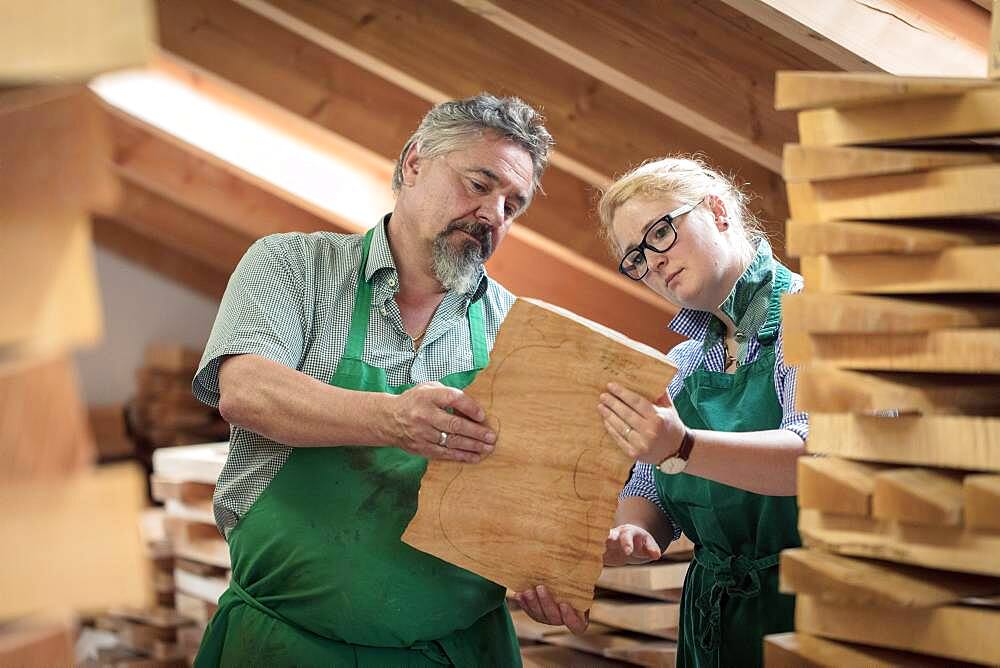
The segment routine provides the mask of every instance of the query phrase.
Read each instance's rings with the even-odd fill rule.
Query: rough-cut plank
[[[812,362],[824,362],[845,368],[894,371],[921,371],[967,373],[1000,373],[1000,328],[980,329],[946,329],[926,333],[816,334],[785,331],[784,348],[786,362],[797,366]]]
[[[967,475],[964,480],[964,507],[966,527],[972,530],[1000,532],[1000,475],[980,474],[982,475]]]
[[[783,151],[782,173],[786,182],[819,181],[852,177],[927,171],[936,168],[988,163],[998,160],[995,154],[964,152],[905,150],[888,148],[804,146],[799,144],[785,144]]]
[[[835,666],[839,668],[953,668],[956,663],[945,659],[902,651],[832,640],[799,632],[795,634],[799,656],[803,662],[795,665]]]
[[[676,661],[677,646],[675,642],[667,641],[642,641],[634,645],[618,647],[610,647],[605,650],[605,656],[648,668],[673,668]]]
[[[806,289],[811,292],[834,293],[882,293],[909,294],[936,293],[1000,293],[1000,245],[951,247],[938,253],[918,255],[874,254],[809,256],[802,259],[802,271],[807,280]]]
[[[215,525],[207,523],[200,518],[193,521],[176,515],[169,515],[166,520],[167,532],[174,547],[175,556],[182,558],[225,569],[231,568],[230,554],[228,546]]]
[[[598,633],[591,632],[591,626],[584,635],[577,635],[570,633],[563,633],[548,635],[543,638],[541,642],[610,658],[623,658],[612,656],[611,651],[618,651],[639,649],[650,642],[637,639],[636,637],[612,633],[616,629],[597,624],[591,624],[600,628]],[[676,650],[676,644],[669,641],[652,641],[659,645],[673,645]]]
[[[834,222],[803,222],[789,219],[786,226],[786,248],[789,255],[795,257],[822,255],[895,254],[909,255],[935,252],[955,247],[984,243],[997,243],[1000,239],[1000,229],[994,228],[972,231],[954,229],[958,226],[948,225],[931,229],[924,227],[910,227],[898,225],[840,221]]]
[[[780,110],[800,110],[832,107],[840,109],[896,101],[909,101],[926,97],[957,96],[978,88],[991,87],[992,83],[983,79],[968,78],[903,77],[885,73],[781,71],[776,73],[775,96],[775,107]]]
[[[605,598],[594,599],[590,612],[591,620],[612,627],[654,635],[663,638],[676,639],[680,616],[680,604],[645,600],[638,598],[625,599]]]
[[[919,299],[907,296],[887,297],[860,295],[832,295],[803,292],[782,297],[782,316],[786,331],[801,331],[813,333],[907,333],[966,327],[1000,327],[1000,307],[988,298],[978,301],[943,298],[937,300]]]
[[[211,502],[215,488],[215,484],[171,478],[160,474],[154,473],[150,478],[151,495],[155,500],[163,502],[173,499],[188,504]]]
[[[867,517],[871,514],[871,500],[874,487],[874,475],[884,467],[845,459],[801,457],[798,461],[797,474],[798,501],[800,508],[810,508],[838,514]]]
[[[963,517],[963,495],[961,475],[941,470],[916,468],[909,468],[882,472],[876,475],[872,509],[873,517],[886,520],[895,520],[903,523],[936,526],[961,526]]]
[[[804,658],[800,646],[799,634],[791,632],[779,634],[772,634],[764,637],[764,665],[770,668],[818,668],[824,665]]]
[[[1000,174],[1000,163],[938,169],[926,172],[850,178],[817,182],[789,183],[787,187],[791,218],[810,222],[843,220],[878,220],[970,216],[989,216],[1000,213],[1000,192],[996,187]]]
[[[67,478],[49,481],[7,481],[0,485],[0,532],[4,537],[4,548],[0,553],[0,617],[6,618],[46,610],[75,610],[119,605],[144,606],[149,604],[151,596],[149,565],[139,536],[139,516],[145,501],[145,482],[141,471],[129,465],[115,465]]]
[[[610,441],[592,402],[613,378],[647,397],[658,397],[675,371],[662,354],[597,325],[586,326],[578,316],[519,300],[511,308],[497,338],[489,365],[465,391],[485,409],[499,436],[494,454],[475,468],[444,461],[431,461],[420,487],[417,513],[403,535],[403,541],[518,592],[542,583],[558,598],[580,609],[589,608],[595,582],[600,574],[606,536],[613,523],[618,493],[632,464]],[[568,419],[552,422],[551,411],[560,411]]]
[[[1000,577],[1000,536],[954,527],[936,527],[904,524],[892,521],[829,514],[810,509],[801,509],[799,517],[799,531],[806,546],[836,552],[841,554],[874,558],[932,568]]]
[[[810,432],[807,446],[808,452],[870,461],[979,470],[1000,471],[1000,418],[991,418],[956,416],[929,416],[888,418],[826,413],[810,413]]]
[[[22,620],[6,623],[0,630],[0,665],[21,668],[51,668],[55,666],[69,666],[76,665],[74,650],[76,635],[75,624],[68,619],[47,621],[39,620]]]
[[[828,364],[817,363],[800,367],[796,388],[796,407],[805,411],[869,413],[892,411],[902,413],[1000,415],[1000,376],[970,375],[887,373],[870,373],[839,369]]]
[[[928,654],[950,659],[995,665],[1000,663],[1000,635],[996,632],[1000,622],[1000,611],[994,609],[956,606],[946,606],[929,610],[893,610],[893,614],[887,614],[884,609],[840,605],[823,603],[810,596],[799,596],[796,602],[796,629],[801,632],[837,639]]]
[[[681,588],[689,566],[688,562],[671,563],[663,562],[658,562],[649,564],[614,567],[605,567],[596,583],[599,587],[631,593],[637,593],[643,591],[655,592],[656,591]]]
[[[540,645],[538,646],[529,646],[521,648],[521,656],[524,668],[622,668],[628,665],[614,660],[595,656],[568,648],[549,645]]]
[[[994,134],[1000,133],[1000,85],[967,92],[963,95],[900,101],[846,109],[821,109],[802,112],[798,115],[800,143],[804,145],[822,145],[867,144],[924,138],[936,138]]]
[[[155,25],[150,0],[103,0],[99,2],[66,3],[61,0],[13,0],[4,3],[2,19],[0,23],[0,82],[9,84],[85,82],[102,71],[146,65],[155,50]]]
[[[990,596],[1000,592],[1000,582],[995,578],[930,570],[897,564],[840,556],[819,550],[802,548],[782,551],[780,569],[781,592],[810,595],[825,602],[865,606],[916,608],[928,608],[958,602],[962,599],[975,596]]]

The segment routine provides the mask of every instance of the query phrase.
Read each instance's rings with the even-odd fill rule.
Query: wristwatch
[[[692,450],[694,445],[694,438],[691,430],[685,428],[685,432],[679,448],[675,453],[667,457],[656,466],[662,473],[670,475],[681,473],[686,467]]]

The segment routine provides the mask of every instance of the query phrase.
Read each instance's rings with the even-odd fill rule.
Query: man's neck
[[[434,274],[432,260],[429,254],[429,249],[421,247],[424,242],[408,232],[413,228],[407,228],[405,218],[395,211],[386,228],[388,242],[399,277],[399,291],[395,297],[399,306],[410,305],[418,306],[432,300],[439,302],[443,298],[446,291]]]

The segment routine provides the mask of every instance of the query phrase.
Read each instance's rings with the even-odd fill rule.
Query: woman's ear
[[[727,230],[730,225],[727,208],[725,202],[719,197],[715,195],[708,195],[706,198],[706,203],[713,216],[716,227],[721,232]]]

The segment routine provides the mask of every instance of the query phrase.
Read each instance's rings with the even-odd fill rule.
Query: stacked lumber
[[[785,360],[800,367],[796,404],[810,414],[809,452],[825,456],[800,459],[798,473],[799,527],[806,549],[783,552],[780,567],[782,590],[797,594],[796,633],[768,637],[764,650],[769,665],[942,665],[963,662],[997,665],[1000,659],[1000,505],[1000,195],[1000,81],[904,78],[878,74],[780,73],[777,90],[778,108],[799,109],[800,144],[786,147],[784,168],[792,218],[788,223],[788,252],[801,258],[806,291],[785,298]]]
[[[174,559],[172,578],[175,613],[194,622],[177,629],[176,640],[178,652],[187,662],[192,662],[198,650],[205,628],[215,611],[218,599],[229,585],[230,563],[228,546],[216,527],[212,510],[212,498],[217,480],[228,453],[228,442],[157,449],[154,454],[151,487],[152,497],[164,504],[166,533]]]
[[[648,564],[604,568],[597,582],[597,593],[590,611],[590,624],[585,634],[576,637],[564,627],[550,626],[533,621],[523,610],[512,609],[514,624],[522,646],[522,656],[526,665],[571,666],[637,665],[652,668],[672,668],[675,662],[681,590],[692,554],[693,544],[684,536],[670,545],[663,560]]]
[[[229,427],[216,409],[200,402],[192,395],[191,383],[199,364],[201,352],[177,344],[153,343],[146,347],[143,364],[136,372],[137,392],[127,408],[130,430],[140,445],[140,450],[148,458],[154,448],[219,441],[229,437]]]
[[[146,2],[65,3],[54,0],[16,0],[4,3],[0,34],[0,287],[0,519],[4,548],[0,553],[0,665],[35,666],[72,665],[77,612],[115,605],[145,605],[149,598],[137,522],[144,498],[142,474],[126,465],[94,470],[95,448],[72,357],[76,350],[96,344],[101,335],[101,315],[93,259],[90,214],[113,206],[120,188],[109,168],[112,152],[105,116],[84,83],[99,72],[146,63],[154,48],[151,6]]]

